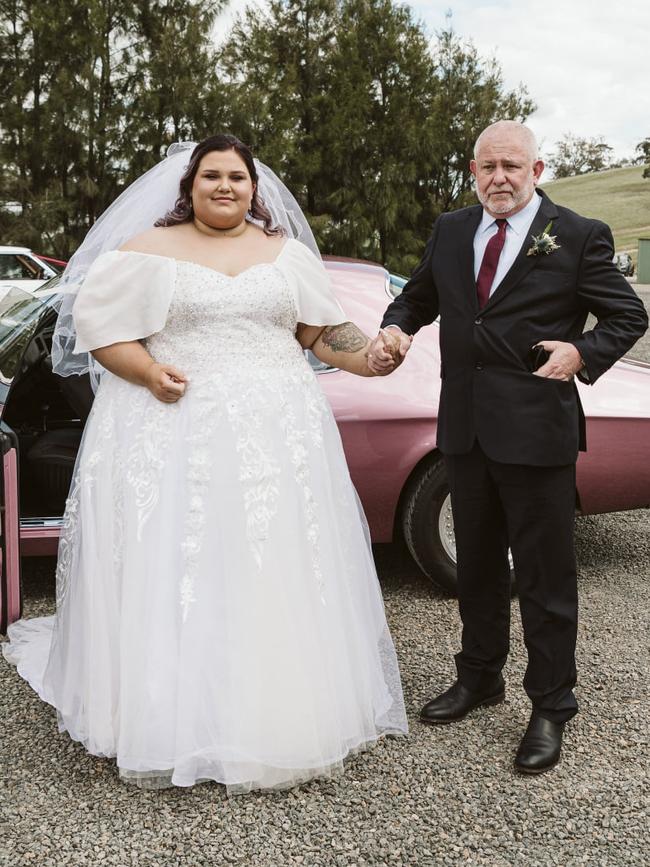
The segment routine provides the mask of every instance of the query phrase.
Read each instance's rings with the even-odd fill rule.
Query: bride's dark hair
[[[234,136],[227,134],[218,134],[202,140],[192,152],[188,166],[180,181],[178,198],[173,209],[153,224],[157,227],[167,227],[191,221],[193,214],[191,199],[191,192],[195,176],[202,158],[210,152],[233,150],[239,155],[245,164],[255,187],[249,212],[250,218],[262,224],[263,231],[268,235],[285,235],[285,230],[280,226],[274,225],[272,216],[258,192],[258,175],[250,148]]]

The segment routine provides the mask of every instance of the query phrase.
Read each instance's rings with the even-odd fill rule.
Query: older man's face
[[[486,210],[494,217],[509,217],[521,210],[530,200],[544,168],[543,162],[533,158],[523,137],[510,133],[493,133],[480,142],[477,159],[471,161],[470,168],[476,179],[477,197]]]

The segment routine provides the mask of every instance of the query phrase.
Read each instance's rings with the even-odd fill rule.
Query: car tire
[[[451,595],[457,596],[457,581],[455,541],[449,488],[443,459],[439,457],[422,466],[410,480],[404,493],[402,515],[402,528],[407,547],[418,566],[430,580]],[[516,589],[513,569],[511,569],[511,593],[515,596]]]

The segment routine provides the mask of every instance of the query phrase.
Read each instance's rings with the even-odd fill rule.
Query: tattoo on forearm
[[[346,322],[338,325],[326,327],[321,334],[321,339],[323,344],[335,352],[344,352],[353,353],[363,349],[367,343],[367,338],[353,322]]]

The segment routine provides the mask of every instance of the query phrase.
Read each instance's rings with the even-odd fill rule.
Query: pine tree
[[[638,155],[637,162],[644,163],[646,164],[643,171],[642,178],[650,178],[650,136],[638,143],[635,150]]]
[[[432,162],[429,167],[427,183],[434,215],[474,202],[469,164],[473,156],[473,146],[480,132],[491,123],[499,119],[524,120],[531,114],[535,107],[523,86],[515,91],[504,92],[501,69],[495,59],[484,61],[471,42],[464,43],[450,26],[438,33],[432,52],[435,61],[437,85],[430,118],[424,131],[432,143]]]
[[[219,84],[216,67],[216,55],[211,34],[216,17],[225,5],[225,0],[140,0],[135,6],[131,43],[124,51],[128,66],[128,95],[125,101],[124,129],[120,139],[123,157],[128,166],[127,179],[132,180],[159,160],[171,142],[202,138],[216,131],[219,121],[214,108],[219,105]]]
[[[432,52],[426,33],[407,7],[390,0],[272,0],[265,15],[253,6],[241,17],[219,57],[226,126],[246,142],[279,173],[304,207],[323,251],[380,260],[406,272],[416,263],[435,216],[472,200],[469,164],[475,139],[483,127],[500,117],[524,119],[534,108],[524,89],[505,93],[499,66],[494,62],[484,62],[471,44],[464,44],[450,28],[439,34]]]
[[[0,212],[0,224],[5,242],[27,244],[62,257],[68,257],[97,217],[131,179],[155,163],[175,138],[202,135],[211,122],[204,112],[206,98],[212,98],[216,55],[212,46],[211,25],[225,0],[83,0],[0,0],[0,49],[2,53],[0,112],[2,127],[0,155],[3,167],[2,200],[20,202],[20,214]]]
[[[422,168],[426,165],[429,145],[421,130],[430,110],[433,81],[433,65],[424,32],[414,21],[408,7],[398,5],[390,0],[344,0],[340,8],[341,23],[334,56],[329,105],[331,113],[328,124],[328,203],[333,223],[325,241],[330,250],[349,255],[361,255],[407,269],[413,258],[409,253],[418,247],[417,225],[423,202],[420,192]]]
[[[338,23],[336,0],[271,0],[267,13],[263,13],[256,7],[250,7],[236,24],[220,55],[220,66],[228,82],[225,92],[228,110],[224,118],[229,129],[253,147],[260,159],[268,163],[280,174],[310,215],[317,215],[321,210],[319,181],[326,152],[325,108],[328,98],[331,57]]]

